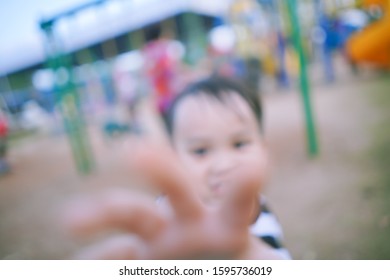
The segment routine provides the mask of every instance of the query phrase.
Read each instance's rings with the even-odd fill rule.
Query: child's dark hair
[[[164,121],[169,135],[173,136],[174,124],[176,110],[181,101],[187,97],[192,96],[206,95],[216,99],[221,102],[225,102],[226,93],[233,92],[242,97],[249,106],[255,116],[261,130],[262,126],[262,113],[261,104],[259,96],[237,80],[229,77],[229,78],[216,75],[212,75],[212,76],[190,84],[179,94],[175,98],[165,112],[164,117]]]

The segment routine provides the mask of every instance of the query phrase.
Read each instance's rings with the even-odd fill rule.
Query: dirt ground
[[[304,118],[300,94],[297,89],[280,90],[268,83],[264,92],[265,121],[266,139],[269,147],[271,162],[271,176],[265,191],[273,209],[280,219],[285,231],[285,242],[294,259],[390,259],[390,154],[390,93],[390,78],[388,74],[365,70],[354,77],[343,65],[337,65],[337,81],[328,85],[322,82],[319,69],[312,69],[312,101],[319,146],[318,156],[311,157],[307,154]],[[36,134],[12,144],[9,155],[13,169],[11,174],[0,177],[0,259],[49,259],[66,258],[75,246],[67,237],[57,222],[63,204],[76,193],[88,192],[107,187],[129,185],[127,166],[120,165],[118,159],[123,155],[121,141],[105,141],[96,129],[91,129],[91,139],[97,167],[95,174],[85,177],[79,176],[75,170],[67,141],[63,135],[49,136]]]
[[[273,172],[270,183],[267,188],[268,196],[285,229],[286,243],[295,259],[390,259],[390,206],[388,202],[390,198],[390,175],[389,171],[390,161],[390,132],[389,128],[390,114],[388,108],[390,104],[390,83],[389,76],[380,73],[364,72],[355,77],[346,72],[340,71],[337,82],[331,85],[323,85],[317,82],[313,88],[313,103],[319,146],[319,154],[315,157],[309,157],[306,148],[304,123],[300,95],[285,96],[279,95],[268,99],[268,140],[273,161]]]

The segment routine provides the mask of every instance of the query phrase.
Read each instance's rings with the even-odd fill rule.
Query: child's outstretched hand
[[[197,191],[198,186],[180,165],[173,152],[168,147],[149,143],[143,143],[137,147],[131,157],[134,170],[165,194],[168,199],[159,204],[152,200],[129,191],[109,191],[94,199],[89,199],[72,206],[72,210],[68,217],[68,225],[74,233],[81,235],[96,236],[100,233],[110,231],[110,237],[100,239],[92,245],[82,249],[76,254],[75,258],[88,259],[189,259],[200,258],[204,259],[219,258],[255,258],[270,259],[279,258],[269,248],[250,235],[248,229],[250,224],[258,188],[257,183],[258,173],[255,168],[246,167],[231,178],[223,199],[217,203],[210,205],[203,203]]]

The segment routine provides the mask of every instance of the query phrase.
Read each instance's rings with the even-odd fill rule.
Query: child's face
[[[259,175],[259,180],[258,184],[260,189],[266,172],[267,156],[255,116],[244,99],[235,92],[227,94],[223,102],[204,95],[190,96],[185,98],[177,105],[173,130],[173,138],[174,146],[182,163],[201,181],[206,188],[200,188],[201,195],[209,201],[219,197],[224,191],[224,187],[229,183],[229,176],[245,168],[254,168]]]

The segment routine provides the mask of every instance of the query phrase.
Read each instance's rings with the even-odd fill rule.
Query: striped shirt
[[[271,247],[277,251],[283,258],[287,259],[291,259],[289,251],[284,247],[282,242],[283,238],[283,231],[281,226],[275,215],[270,211],[267,205],[264,197],[261,197],[260,202],[260,209],[259,214],[256,220],[250,227],[250,232],[252,235],[260,238]]]

